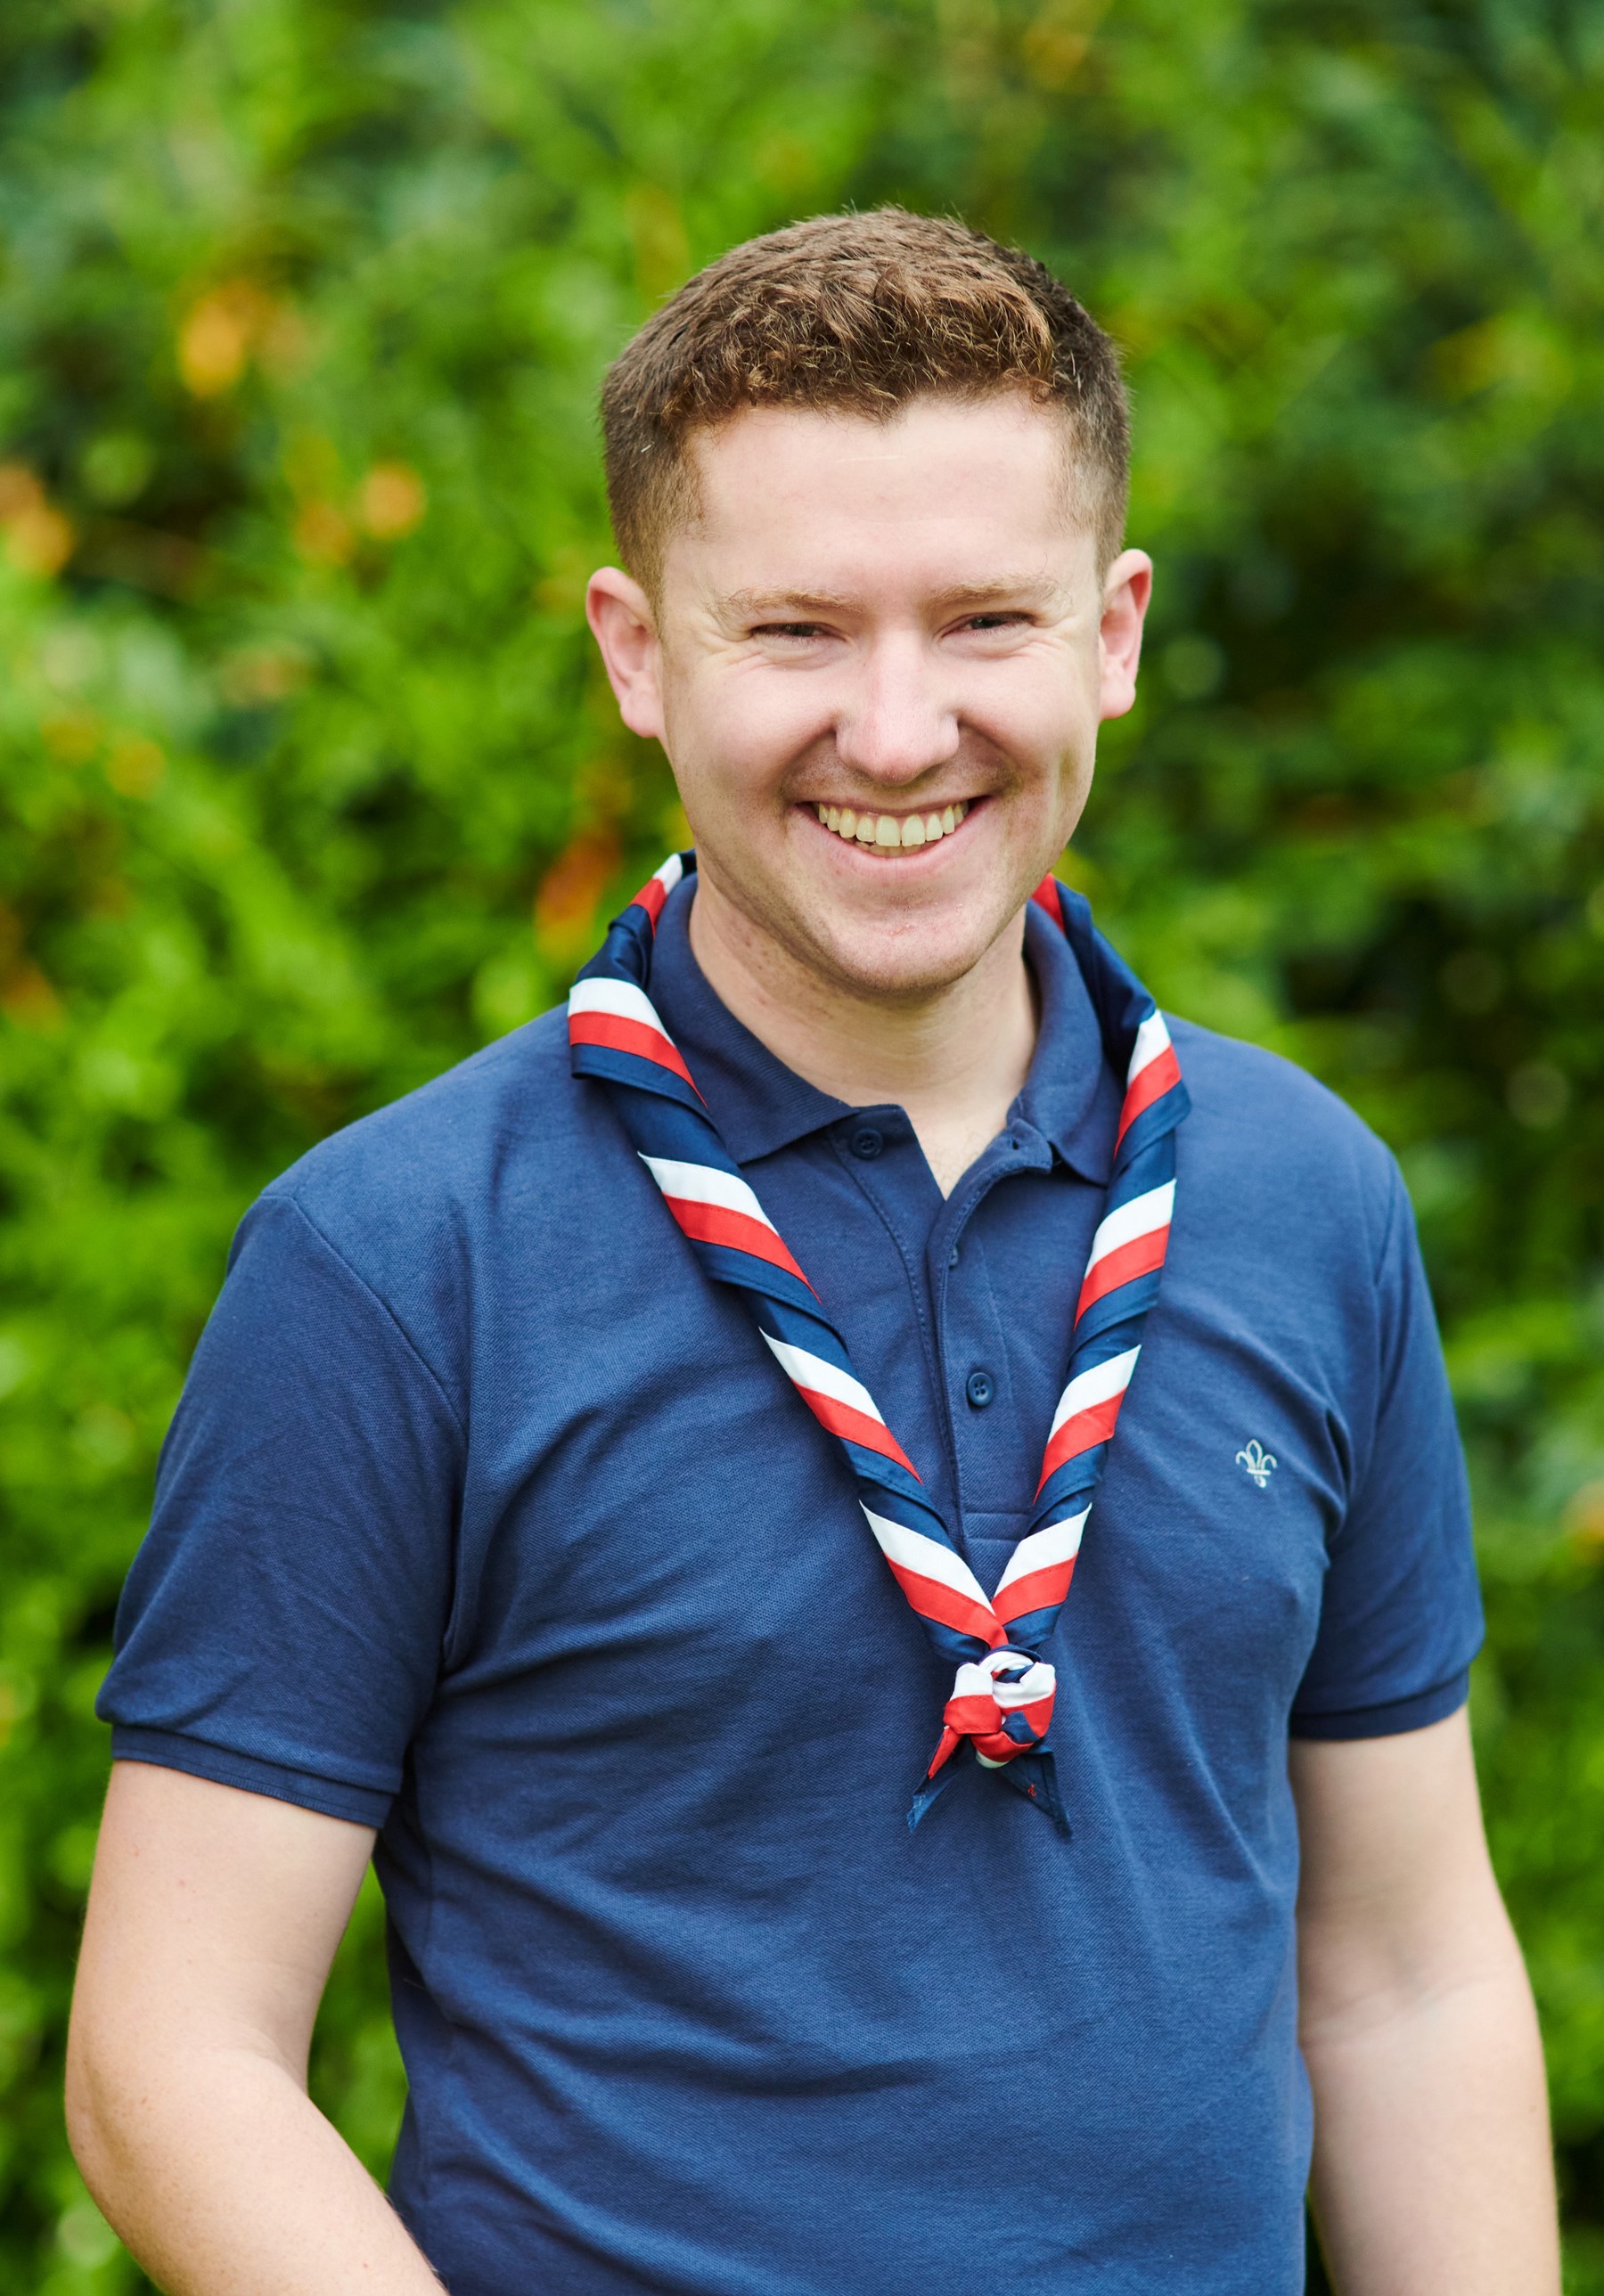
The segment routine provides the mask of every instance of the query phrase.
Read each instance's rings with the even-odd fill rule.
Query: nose
[[[861,655],[857,677],[835,725],[837,752],[843,764],[892,788],[909,783],[957,754],[960,738],[958,720],[939,665],[917,632],[899,632],[878,635]]]

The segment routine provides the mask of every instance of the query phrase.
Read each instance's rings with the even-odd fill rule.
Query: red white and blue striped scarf
[[[706,1275],[741,1292],[763,1341],[818,1423],[842,1444],[870,1531],[936,1652],[958,1669],[937,1747],[909,1813],[912,1827],[951,1777],[950,1759],[964,1745],[1067,1829],[1051,1756],[1043,1746],[1055,1700],[1055,1669],[1042,1656],[1062,1606],[1165,1258],[1174,1193],[1175,1131],[1189,1105],[1166,1028],[1150,996],[1093,927],[1086,902],[1049,876],[1032,898],[1068,939],[1098,1013],[1106,1055],[1126,1083],[1111,1178],[1078,1299],[1066,1382],[1052,1420],[1029,1525],[989,1598],[851,1361],[829,1314],[731,1156],[648,994],[656,923],[669,895],[695,861],[692,853],[670,856],[611,927],[603,947],[578,978],[568,1004],[572,1073],[605,1085],[621,1121]]]

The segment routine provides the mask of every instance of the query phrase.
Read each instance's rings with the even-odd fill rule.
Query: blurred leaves
[[[243,1204],[305,1146],[558,998],[602,915],[684,832],[662,759],[621,732],[582,628],[583,578],[608,554],[592,409],[605,360],[690,266],[796,214],[894,196],[1028,242],[1110,323],[1127,348],[1139,420],[1132,532],[1160,564],[1142,702],[1106,739],[1100,785],[1067,867],[1169,1004],[1310,1064],[1396,1145],[1415,1193],[1474,1460],[1493,1632],[1476,1700],[1495,1851],[1531,1958],[1548,2029],[1577,2291],[1604,2281],[1604,0],[16,0],[0,17],[0,2279],[62,2296],[139,2285],[66,2161],[57,2104],[63,2009],[106,1751],[89,1710],[164,1426]],[[371,1896],[343,1952],[318,2048],[317,2095],[381,2167],[399,2099]]]

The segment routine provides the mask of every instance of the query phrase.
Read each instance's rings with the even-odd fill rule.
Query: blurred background
[[[803,214],[889,199],[962,216],[1049,260],[1125,347],[1138,415],[1132,535],[1160,569],[1141,704],[1109,734],[1088,820],[1065,866],[1165,1004],[1312,1066],[1393,1144],[1413,1188],[1474,1469],[1491,1628],[1474,1704],[1496,1860],[1530,1959],[1550,2047],[1573,2292],[1604,2291],[1604,0],[7,0],[0,16],[0,2286],[75,2296],[145,2286],[81,2190],[60,2128],[62,2029],[108,1751],[90,1710],[164,1428],[244,1205],[311,1143],[557,1001],[609,911],[684,832],[662,758],[621,734],[582,627],[582,580],[609,553],[592,406],[602,367],[665,291],[728,244]],[[370,1894],[342,1953],[316,2050],[318,2098],[382,2174],[401,2101]]]

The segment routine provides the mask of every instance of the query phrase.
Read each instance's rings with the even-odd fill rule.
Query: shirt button
[[[969,1374],[966,1383],[966,1393],[970,1405],[976,1409],[983,1409],[988,1406],[994,1398],[996,1389],[992,1376],[983,1369],[975,1369]]]
[[[874,1128],[866,1126],[860,1128],[851,1135],[849,1144],[851,1152],[858,1158],[867,1160],[874,1159],[881,1153],[884,1144],[882,1133]]]

